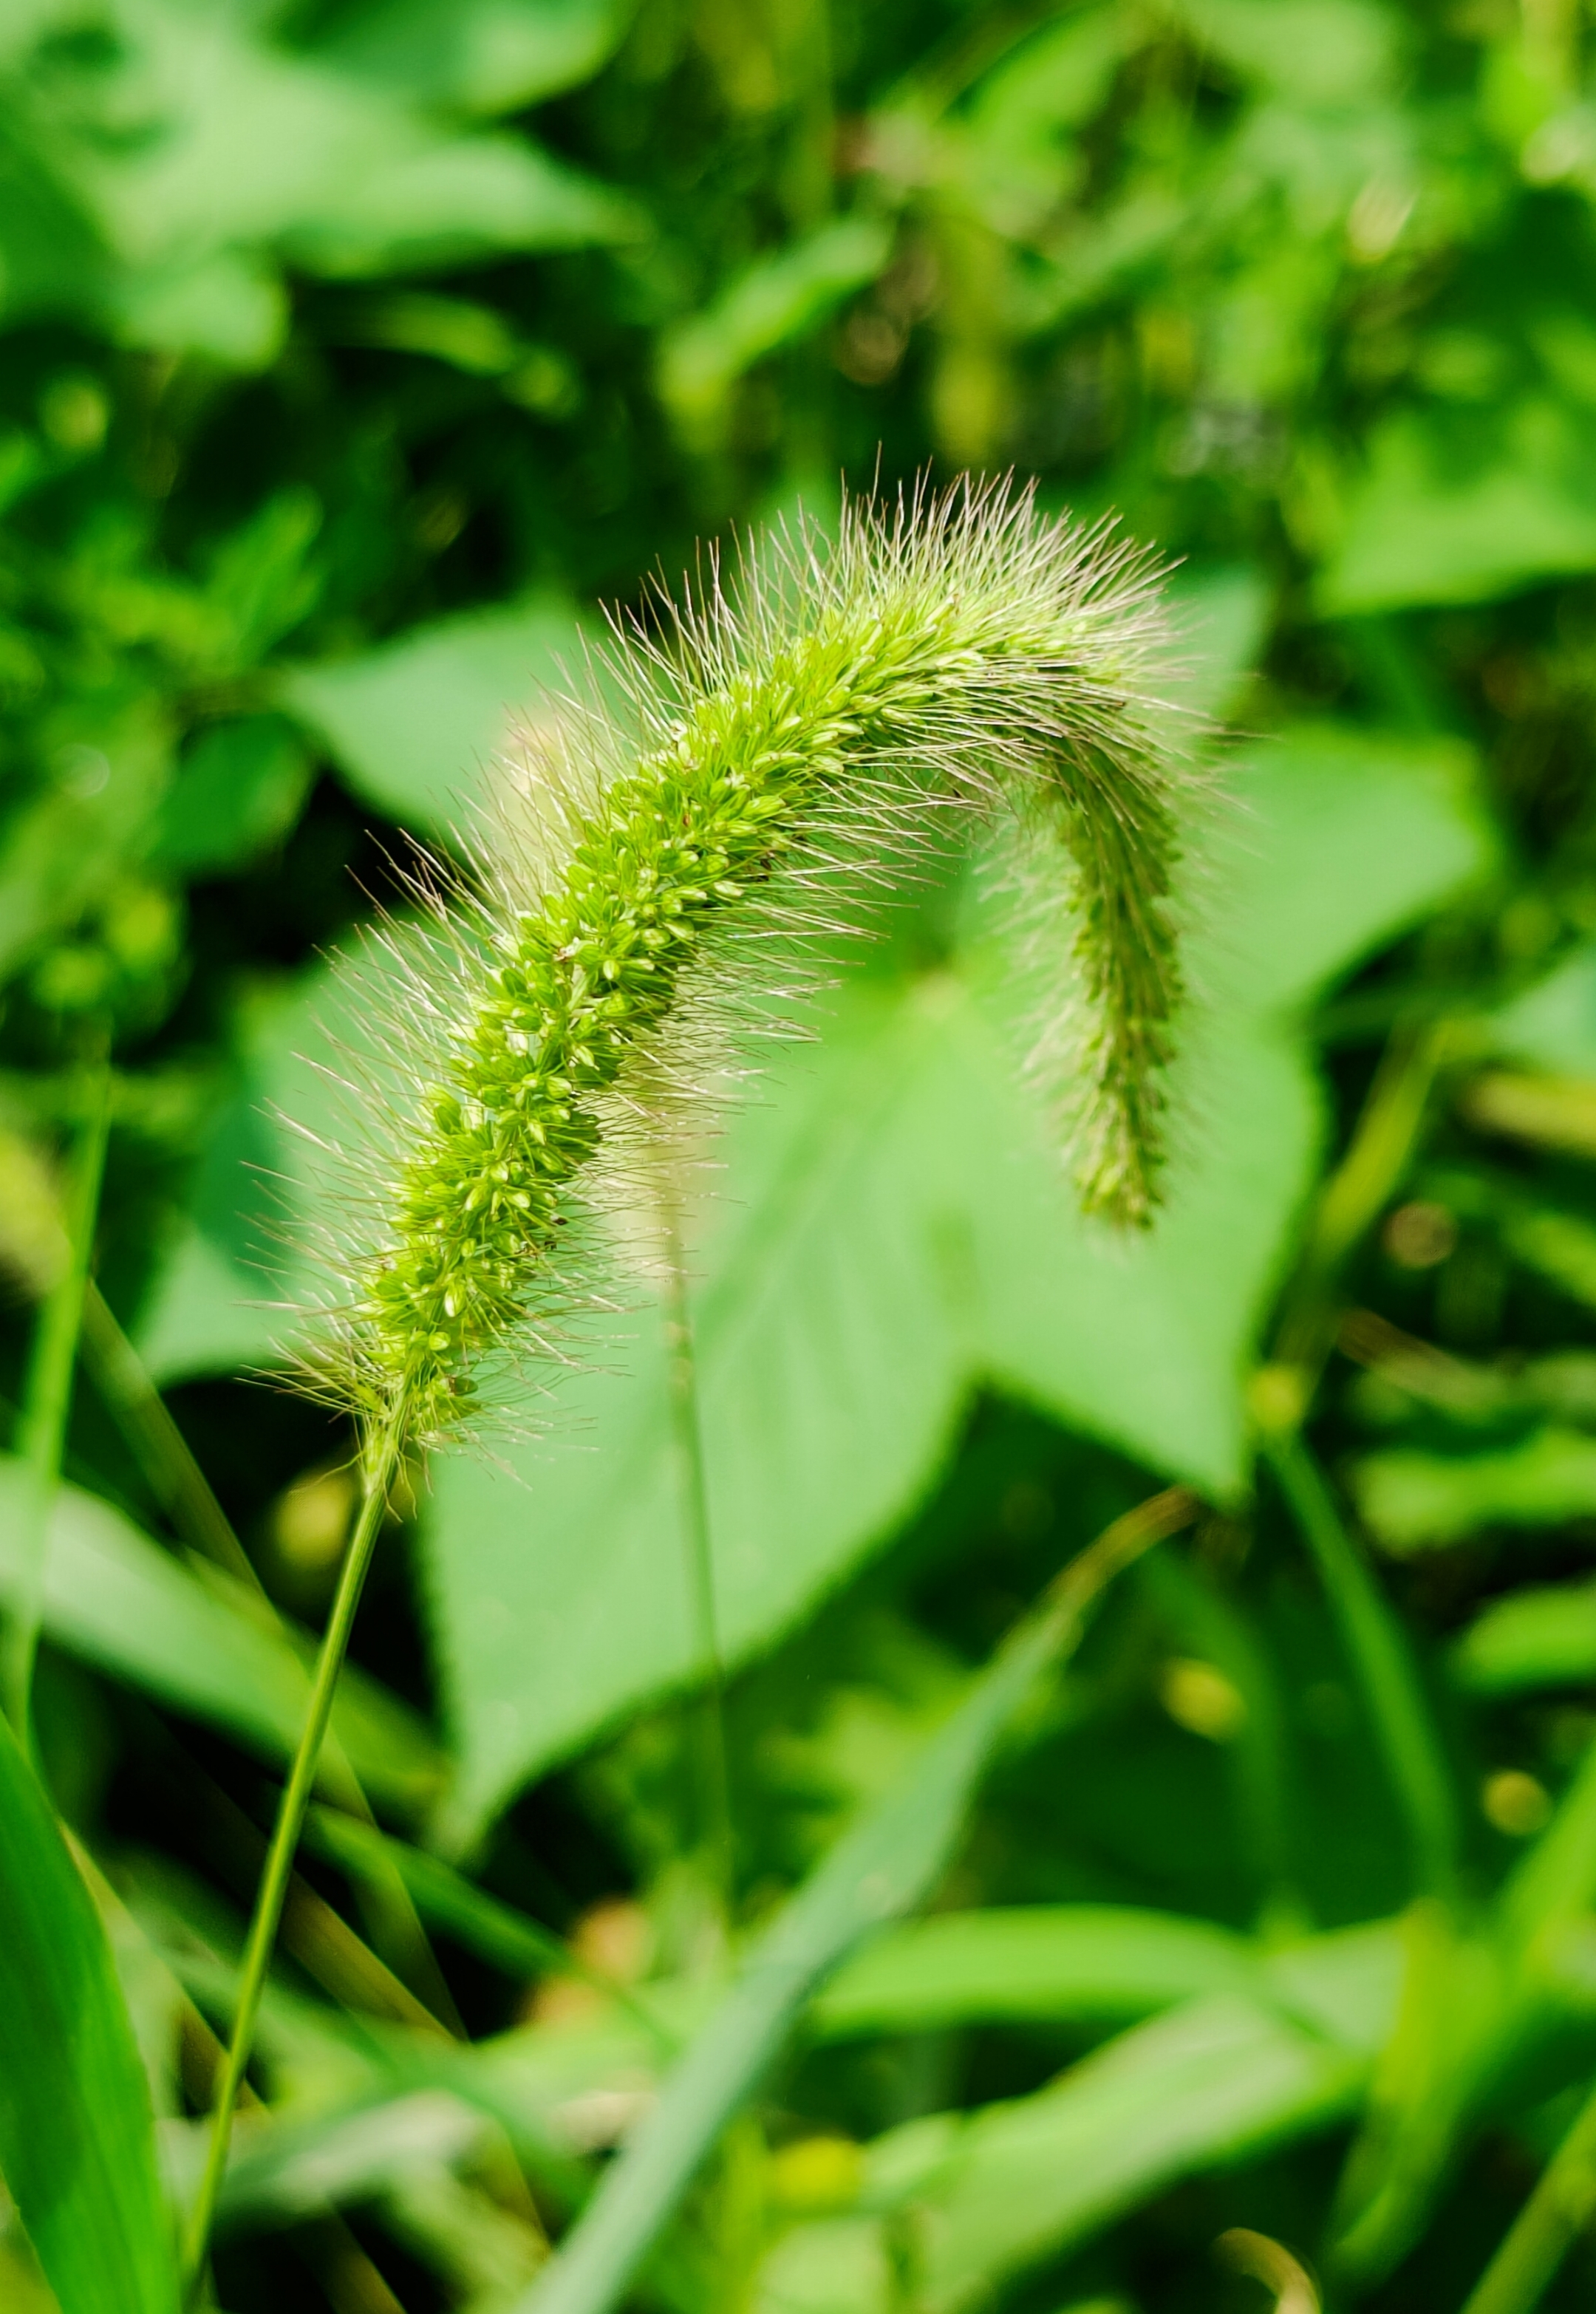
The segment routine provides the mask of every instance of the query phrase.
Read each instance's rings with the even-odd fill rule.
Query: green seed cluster
[[[513,1331],[527,1295],[528,1272],[556,1249],[567,1187],[597,1151],[600,1130],[594,1104],[670,1011],[679,975],[711,925],[772,874],[807,805],[842,773],[852,748],[880,746],[936,684],[937,635],[890,634],[877,622],[867,638],[820,634],[794,646],[780,663],[702,700],[673,741],[608,788],[601,808],[580,830],[561,884],[539,910],[516,920],[454,1059],[451,1083],[432,1097],[425,1130],[397,1188],[392,1245],[370,1275],[360,1318],[371,1395],[377,1403],[404,1401],[417,1436],[439,1436],[470,1409],[474,1360]]]
[[[787,586],[734,614],[719,603],[689,629],[672,712],[642,678],[656,743],[603,777],[535,896],[495,907],[485,958],[463,978],[439,1054],[412,1081],[424,1089],[378,1192],[376,1250],[357,1258],[329,1386],[370,1419],[398,1418],[418,1441],[440,1439],[473,1411],[484,1355],[507,1347],[552,1287],[572,1188],[602,1152],[605,1099],[630,1065],[655,1060],[684,973],[773,879],[804,861],[817,830],[878,809],[885,776],[902,829],[903,777],[925,796],[1014,787],[1022,822],[1053,818],[1076,863],[1074,894],[1049,851],[1045,897],[1074,909],[1089,1027],[1082,1044],[1085,1202],[1133,1221],[1146,1218],[1158,1153],[1159,1071],[1178,986],[1171,930],[1161,912],[1176,848],[1167,773],[1139,719],[1136,642],[1151,582],[1133,557],[1101,553],[1101,539],[1038,521],[1027,501],[974,490],[886,518],[871,508],[852,513],[832,565],[792,560]]]

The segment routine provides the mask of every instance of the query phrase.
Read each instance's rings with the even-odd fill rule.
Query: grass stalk
[[[181,1535],[241,1583],[259,1593],[259,1577],[145,1365],[94,1282],[89,1280],[83,1299],[83,1357],[95,1387],[121,1431],[159,1505]]]
[[[160,1506],[179,1535],[242,1585],[264,1626],[281,1633],[287,1627],[146,1366],[92,1278],[83,1297],[83,1360]],[[350,1868],[366,1925],[380,1952],[450,2032],[463,2037],[464,2029],[410,1894],[378,1843]],[[322,1749],[322,1780],[340,1806],[365,1825],[375,1827],[376,1817],[335,1735],[330,1733]]]
[[[233,2116],[249,2059],[268,1969],[352,1626],[387,1504],[404,1435],[404,1409],[401,1405],[367,1446],[361,1506],[346,1553],[316,1665],[306,1717],[281,1800],[257,1896],[241,1970],[234,2027],[212,2115],[205,2168],[186,2230],[187,2305],[195,2306],[203,2286],[210,2229],[227,2155]]]
[[[746,1948],[736,1977],[667,2078],[654,2110],[628,2140],[551,2260],[510,2314],[610,2314],[728,2124],[747,2102],[815,1991],[860,1940],[917,1905],[944,1871],[980,1780],[1018,1716],[1076,1647],[1093,1606],[1111,1582],[1146,1551],[1191,1521],[1198,1506],[1192,1494],[1177,1487],[1151,1498],[1118,1519],[1061,1571],[1032,1611],[1021,1618],[897,1783],[870,1808]]]
[[[1417,1674],[1399,1627],[1345,1525],[1329,1487],[1299,1433],[1286,1429],[1265,1436],[1265,1452],[1312,1556],[1368,1708],[1371,1727],[1407,1832],[1415,1885],[1425,1893],[1451,1898],[1456,1888],[1458,1824],[1449,1771]]]
[[[1435,1081],[1454,1047],[1455,1024],[1446,1020],[1394,1032],[1376,1073],[1346,1152],[1321,1193],[1297,1274],[1286,1296],[1273,1355],[1276,1365],[1300,1373],[1299,1395],[1305,1409],[1333,1347],[1337,1325],[1336,1291],[1345,1261],[1387,1206],[1408,1169],[1422,1133]]]
[[[1596,2214],[1596,2091],[1592,2090],[1467,2301],[1462,2314],[1532,2314],[1575,2239]]]
[[[694,1338],[677,1217],[672,1211],[669,1233],[667,1324],[670,1415],[696,1666],[705,1683],[693,1716],[698,1833],[708,1856],[725,1912],[729,1915],[735,1884],[735,1850],[725,1711],[725,1683],[715,1595],[715,1576]]]
[[[69,1255],[40,1308],[24,1389],[17,1448],[29,1477],[18,1585],[0,1670],[4,1709],[22,1748],[31,1756],[31,1707],[32,1680],[41,1624],[49,1521],[61,1471],[110,1122],[110,1070],[103,1059],[87,1078],[85,1111],[75,1152],[66,1215]]]

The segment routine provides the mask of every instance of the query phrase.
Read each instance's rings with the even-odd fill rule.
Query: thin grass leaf
[[[177,2302],[175,2262],[158,2177],[149,2091],[104,1931],[42,1793],[8,1729],[0,1725],[0,2168],[64,2314],[173,2314]]]
[[[1096,2020],[1129,2022],[1197,1994],[1224,1991],[1257,1993],[1260,1981],[1260,1956],[1243,1937],[1208,1922],[1131,1907],[1087,1904],[944,1913],[904,1927],[877,1941],[838,1973],[815,2005],[810,2026],[824,2037],[933,2029],[975,2020]]]
[[[1401,1626],[1351,1541],[1326,1480],[1300,1436],[1283,1431],[1265,1440],[1276,1478],[1313,1557],[1361,1691],[1407,1833],[1415,1886],[1425,1891],[1447,1894],[1455,1888],[1459,1827],[1449,1763]]]
[[[919,2306],[943,2314],[985,2300],[1002,2278],[1064,2251],[1178,2178],[1272,2149],[1329,2126],[1355,2108],[1380,2027],[1376,2015],[1361,2047],[1315,2032],[1258,2003],[1225,1992],[1194,2000],[1132,2030],[1035,2097],[910,2124],[873,2146],[866,2166],[866,2195],[878,2207],[898,2209],[909,2236]]]
[[[623,2292],[724,2127],[747,2098],[817,1985],[864,1937],[917,1903],[946,1865],[981,1775],[1003,1736],[1042,1678],[1078,1641],[1087,1608],[1114,1572],[1188,1520],[1195,1505],[1185,1489],[1170,1489],[1118,1522],[1070,1567],[1040,1608],[1020,1623],[902,1782],[833,1850],[756,1944],[742,1974],[666,2085],[658,2105],[623,2151],[550,2268],[518,2307],[516,2314],[604,2314]]]
[[[474,1955],[518,1980],[549,1974],[579,1979],[627,2011],[655,2039],[673,2046],[673,2038],[643,2004],[634,2000],[624,1986],[586,1961],[551,1931],[477,1886],[442,1859],[384,1834],[375,1828],[327,1807],[313,1810],[306,1832],[307,1844],[357,1876],[384,1865],[398,1876],[423,1921],[451,1936]]]
[[[1571,2247],[1596,2212],[1596,2095],[1594,2091],[1583,2103],[1572,2125],[1464,2307],[1462,2314],[1533,2314]]]
[[[54,1643],[186,1714],[224,1728],[274,1762],[287,1755],[295,1741],[307,1686],[305,1665],[286,1638],[229,1601],[224,1577],[201,1582],[110,1505],[67,1485],[57,1493],[46,1572],[43,1629]],[[343,1755],[372,1792],[413,1810],[424,1806],[441,1781],[441,1762],[425,1731],[404,1706],[370,1680],[352,1673],[343,1685],[334,1725]],[[8,1601],[15,1577],[15,1495],[28,1481],[14,1459],[0,1456],[0,1605]]]

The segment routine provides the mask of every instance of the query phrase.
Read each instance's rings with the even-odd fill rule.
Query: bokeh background
[[[336,1421],[249,1375],[271,1360],[267,1176],[299,1179],[278,1117],[317,1114],[318,1007],[410,835],[445,847],[604,604],[692,564],[697,542],[803,508],[823,533],[843,479],[893,490],[928,466],[1034,476],[1045,507],[1115,512],[1179,569],[1180,667],[1228,802],[1209,832],[1168,1216],[1144,1244],[1086,1231],[1006,1064],[1009,999],[984,892],[950,870],[845,975],[817,1040],[733,1121],[694,1254],[737,1850],[734,1919],[769,1915],[846,1826],[893,1789],[1027,1600],[1108,1519],[1169,1478],[1212,1506],[1194,1541],[1129,1580],[987,1786],[934,1900],[939,1910],[1130,1905],[1231,1933],[1225,1964],[1383,1922],[1347,1946],[1311,1946],[1320,1974],[1204,2010],[1220,1979],[1122,1982],[1123,1919],[1077,1976],[984,1947],[917,1996],[905,1962],[858,1987],[768,2080],[648,2267],[639,2305],[846,2314],[1246,2308],[1268,2301],[1211,2248],[1251,2227],[1315,2266],[1336,2304],[1459,2304],[1574,2110],[1593,2054],[1584,1785],[1596,1722],[1596,102],[1580,0],[8,0],[0,13],[0,1251],[5,1422],[59,1258],[60,1198],[95,1073],[110,1054],[110,1154],[53,1560],[38,1701],[55,1798],[119,1892],[125,1958],[174,2176],[190,2171],[214,2024],[295,1709],[289,1624],[313,1626],[352,1500]],[[461,1457],[419,1475],[374,1577],[342,1740],[379,1816],[447,1859],[435,1959],[373,1904],[333,1826],[304,1863],[259,2085],[281,2109],[231,2189],[217,2268],[235,2310],[512,2307],[648,2095],[657,2052],[469,1891],[571,1942],[585,1963],[697,2011],[720,1932],[692,1761],[702,1729],[657,1313],[641,1285],[614,1341],[507,1466]],[[1254,1424],[1309,1435],[1417,1670],[1446,1790],[1395,1792],[1358,1658],[1266,1478],[1254,1487]],[[372,2054],[428,2031],[419,2001],[481,2045],[500,2102],[418,2104],[415,2073]],[[13,2226],[6,2303],[47,2303]]]

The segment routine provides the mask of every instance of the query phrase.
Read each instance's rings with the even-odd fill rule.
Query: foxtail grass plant
[[[771,1024],[840,933],[866,928],[881,895],[940,856],[965,817],[1009,817],[1030,906],[1071,923],[1070,981],[1045,1005],[1038,1047],[1065,1053],[1071,1160],[1084,1208],[1134,1228],[1151,1221],[1164,1152],[1165,1071],[1182,994],[1173,899],[1186,780],[1155,686],[1165,639],[1159,569],[1109,531],[1044,517],[1029,492],[965,481],[948,492],[852,501],[829,550],[807,531],[756,543],[732,584],[711,556],[679,601],[661,592],[637,618],[616,622],[584,696],[569,701],[509,782],[503,811],[472,840],[465,870],[410,874],[416,924],[372,935],[386,949],[361,1009],[368,1058],[349,1064],[361,1129],[321,1145],[327,1285],[301,1365],[308,1386],[356,1418],[363,1493],[260,1891],[189,2248],[196,2288],[277,1923],[359,1593],[401,1459],[460,1435],[494,1409],[591,1285],[585,1216],[632,1195],[664,1107],[698,1102],[729,1023]]]

